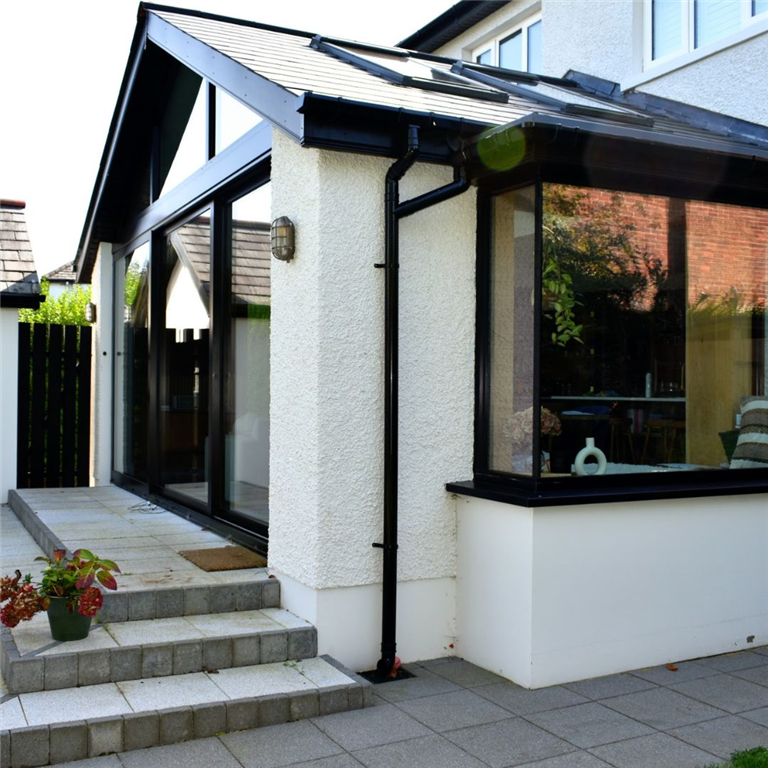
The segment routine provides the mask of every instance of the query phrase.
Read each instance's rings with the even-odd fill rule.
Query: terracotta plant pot
[[[62,642],[79,640],[84,639],[88,636],[92,620],[91,616],[83,616],[75,610],[70,614],[67,609],[67,598],[51,597],[47,613],[53,639]]]

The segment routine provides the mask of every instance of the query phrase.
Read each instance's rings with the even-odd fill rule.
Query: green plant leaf
[[[102,567],[108,570],[115,571],[119,573],[121,572],[119,567],[114,561],[108,560],[100,560],[99,562]]]
[[[94,560],[95,558],[92,552],[88,550],[84,549],[78,549],[72,554],[76,557],[87,560]]]
[[[115,579],[111,574],[106,571],[98,571],[97,578],[100,583],[108,589],[113,590],[117,590],[117,583]]]

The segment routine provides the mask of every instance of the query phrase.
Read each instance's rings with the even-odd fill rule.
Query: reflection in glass
[[[208,500],[209,460],[208,456],[210,287],[210,216],[207,212],[170,233],[166,240],[166,253],[164,267],[165,303],[160,395],[160,430],[161,482],[167,487],[205,504]]]
[[[726,468],[730,458],[724,435],[733,432],[742,397],[765,394],[766,339],[764,325],[767,281],[768,215],[765,211],[691,200],[544,184],[541,347],[541,403],[561,419],[561,434],[542,443],[551,449],[551,470],[569,474],[575,455],[590,436],[608,458],[608,474]]]
[[[682,31],[684,7],[683,0],[653,0],[652,5],[652,56],[654,60],[659,59],[681,50],[683,43]]]
[[[204,165],[207,159],[206,152],[206,84],[202,79],[197,87],[196,96],[192,110],[166,177],[162,182],[161,196],[175,187]],[[166,122],[171,123],[175,115],[169,115]],[[170,146],[167,151],[173,151]]]
[[[114,455],[113,466],[116,471],[141,481],[147,481],[147,430],[149,395],[148,384],[148,326],[150,245],[146,243],[135,250],[130,256],[119,259],[115,266],[115,323],[114,416]]]
[[[519,30],[511,36],[499,44],[500,67],[519,71],[524,69],[523,64],[522,46],[523,42],[522,31]]]
[[[535,195],[533,186],[495,196],[493,200],[492,227],[490,374],[489,467],[498,471],[531,474],[533,465],[534,323],[533,300],[535,285]]]
[[[232,268],[229,335],[226,363],[226,386],[224,398],[225,441],[226,445],[225,500],[230,509],[266,525],[268,521],[269,454],[270,306],[271,297],[270,274],[271,259],[270,254],[271,184],[266,184],[232,203],[229,245]]]
[[[215,110],[216,119],[215,134],[216,143],[215,150],[217,154],[246,133],[262,121],[262,117],[232,97],[217,86],[215,90],[216,105]]]
[[[490,48],[480,54],[476,58],[476,62],[483,65],[493,65],[493,52]]]
[[[695,16],[695,47],[700,47],[721,38],[738,30],[741,24],[741,0],[735,0],[695,0],[694,12]]]
[[[528,63],[527,72],[542,73],[542,22],[539,21],[529,27],[527,31],[528,37]]]

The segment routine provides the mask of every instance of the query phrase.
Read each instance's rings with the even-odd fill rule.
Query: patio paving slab
[[[501,768],[535,760],[539,760],[564,754],[574,751],[573,745],[524,720],[517,718],[500,722],[466,728],[443,734],[447,739],[493,768]]]
[[[18,697],[14,697],[0,704],[0,727],[3,730],[26,727],[28,723],[20,704]]]
[[[304,721],[282,725],[272,726],[249,731],[222,736],[221,741],[240,763],[247,768],[277,768],[301,761],[305,762],[342,753],[343,749],[324,734],[310,722]]]
[[[449,665],[438,665],[433,667],[431,671],[465,688],[469,688],[503,682],[505,679],[493,673],[476,666],[468,662],[462,660]]]
[[[598,700],[610,697],[623,695],[653,688],[655,684],[628,673],[623,673],[589,679],[572,683],[565,684],[564,687],[589,699]]]
[[[487,768],[484,764],[438,734],[377,747],[354,753],[355,757],[367,768],[401,768],[407,767],[420,768]]]
[[[392,705],[386,704],[375,707],[318,718],[312,721],[317,727],[335,742],[345,749],[352,752],[403,740],[430,735],[431,731],[423,725]]]
[[[721,672],[733,672],[759,666],[768,665],[768,657],[751,651],[742,651],[733,653],[699,659],[697,663],[717,670]]]
[[[360,768],[363,764],[361,763],[349,753],[344,753],[318,760],[293,764],[290,768]]]
[[[487,699],[517,715],[523,715],[566,707],[581,703],[587,703],[588,699],[562,686],[557,686],[535,690],[527,690],[513,683],[507,681],[493,685],[485,686],[475,689],[475,693]]]
[[[768,706],[751,711],[740,713],[740,716],[758,724],[768,727]]]
[[[768,728],[737,716],[727,716],[719,719],[681,728],[670,731],[670,735],[683,741],[724,759],[728,759],[733,752],[750,749],[759,746],[768,746]]]
[[[715,676],[690,681],[669,687],[674,690],[730,713],[736,713],[768,706],[768,688],[728,674],[719,674]]]
[[[82,689],[78,688],[44,691],[20,694],[19,699],[29,725],[38,725],[112,716],[129,713],[133,710],[115,683],[89,686],[87,696],[83,695]]]
[[[565,708],[526,716],[528,720],[578,747],[587,748],[621,740],[650,734],[654,732],[651,728],[595,702]]]
[[[768,665],[752,668],[750,668],[737,671],[731,673],[732,675],[751,682],[768,687]]]
[[[676,669],[672,670],[666,665],[657,666],[633,671],[629,674],[658,685],[671,685],[717,674],[717,670],[711,668],[697,662],[677,662],[673,664]]]
[[[688,768],[700,768],[722,762],[716,756],[664,734],[653,734],[591,749],[595,755],[606,760],[609,764],[618,768]]]
[[[118,687],[134,711],[158,710],[220,701],[227,697],[222,695],[222,690],[213,683],[207,674],[201,672],[165,677],[118,682]]]
[[[413,671],[417,676],[392,682],[376,687],[376,694],[384,700],[390,702],[397,702],[461,690],[460,686],[441,676],[433,673],[430,668],[413,665],[406,665],[408,669]]]
[[[214,768],[240,768],[241,764],[224,745],[218,738],[208,738],[190,742],[122,753],[119,758],[119,764],[125,768]]]
[[[609,764],[592,755],[587,752],[581,750],[577,752],[572,752],[565,755],[531,763],[526,763],[515,768],[612,768]]]
[[[722,717],[723,711],[666,688],[659,688],[604,700],[602,704],[634,719],[660,730],[670,730],[674,728]]]
[[[62,767],[71,768],[124,768],[124,765],[116,755],[106,755],[108,756],[97,757],[60,764]]]
[[[441,732],[508,719],[512,717],[510,712],[468,690],[459,691],[406,701],[398,704],[399,708],[435,731]]]

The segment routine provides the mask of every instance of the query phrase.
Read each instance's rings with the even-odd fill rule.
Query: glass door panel
[[[143,482],[147,482],[147,426],[149,414],[148,345],[149,273],[150,247],[148,242],[138,248],[130,256],[119,259],[115,265],[115,349],[113,469],[118,472]]]
[[[267,526],[268,519],[269,451],[270,312],[270,243],[271,187],[269,182],[232,203],[228,239],[231,273],[229,328],[225,358],[224,426],[226,462],[224,488],[226,506],[230,511]]]
[[[166,238],[164,271],[164,315],[159,403],[160,481],[166,488],[207,506],[209,501],[210,451],[208,438],[210,362],[210,266],[211,260],[210,215],[209,211],[172,231]]]

